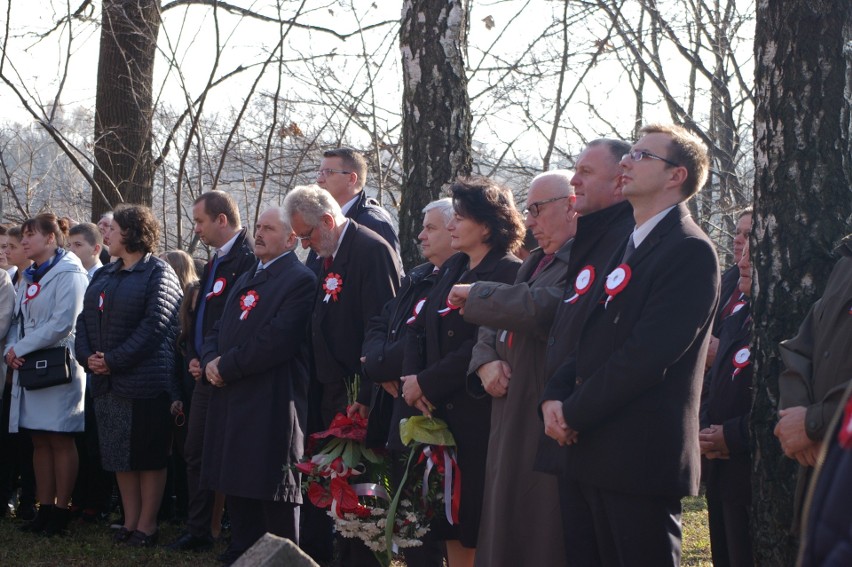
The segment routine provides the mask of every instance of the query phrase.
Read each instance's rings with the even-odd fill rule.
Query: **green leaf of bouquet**
[[[344,463],[347,467],[352,468],[360,462],[360,444],[352,441],[349,441],[345,443],[342,455]]]
[[[454,438],[447,425],[443,420],[424,416],[414,416],[400,421],[400,434],[402,442],[406,445],[410,445],[413,442],[431,445],[452,446],[456,445]]]
[[[374,451],[370,449],[364,448],[361,452],[364,458],[371,462],[371,463],[378,464],[382,462],[383,458],[377,455]]]

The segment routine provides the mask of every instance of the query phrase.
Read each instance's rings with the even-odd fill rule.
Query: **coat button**
[[[830,353],[829,351],[825,351],[823,355],[824,359],[828,359],[830,355]]]
[[[379,355],[378,358],[378,360],[380,363],[384,361],[384,357],[383,355]]]
[[[577,386],[582,385],[583,381],[583,378],[579,377],[578,376],[575,380],[575,383]]]
[[[448,330],[447,334],[449,337],[453,337],[454,335],[454,331],[452,330]]]
[[[479,290],[478,294],[480,298],[486,298],[493,294],[494,290],[494,287],[490,286],[484,286],[484,288],[480,290]]]
[[[548,340],[548,346],[553,346],[555,343],[555,337],[553,337],[551,336]]]
[[[452,403],[449,403],[445,405],[447,410],[452,410],[454,406],[453,405]]]

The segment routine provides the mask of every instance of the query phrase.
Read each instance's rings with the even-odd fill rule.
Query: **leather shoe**
[[[183,534],[177,539],[165,547],[167,549],[171,551],[191,551],[198,552],[209,551],[213,546],[212,538],[197,537],[187,532]]]

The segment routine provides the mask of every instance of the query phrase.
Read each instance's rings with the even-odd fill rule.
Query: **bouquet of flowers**
[[[329,509],[328,514],[334,519],[336,531],[345,537],[361,539],[375,554],[382,565],[390,565],[393,549],[421,545],[420,539],[428,530],[428,522],[411,499],[395,499],[395,514],[389,514],[391,488],[387,455],[364,447],[367,420],[356,415],[351,418],[338,413],[327,430],[310,436],[306,453],[310,459],[295,466],[303,475],[303,491],[316,507]]]

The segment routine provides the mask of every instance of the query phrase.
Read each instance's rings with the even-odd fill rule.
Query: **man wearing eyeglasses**
[[[579,310],[566,331],[562,348],[571,354],[548,383],[541,408],[547,434],[567,449],[562,497],[569,565],[679,565],[681,552],[681,497],[697,493],[699,477],[698,405],[711,325],[718,300],[719,276],[718,262],[712,243],[691,218],[685,203],[706,181],[709,165],[706,147],[695,135],[675,125],[648,125],[641,130],[642,136],[622,159],[622,192],[632,206],[636,227],[597,276],[594,283],[574,302]]]
[[[331,194],[340,207],[345,216],[374,231],[384,238],[399,257],[399,241],[391,216],[375,199],[368,197],[364,189],[367,172],[367,163],[363,154],[350,148],[342,147],[325,151],[317,172],[316,183]],[[313,250],[309,254],[305,264],[319,274],[321,263]]]
[[[630,148],[629,143],[614,139],[598,139],[592,141],[577,158],[570,184],[576,199],[572,207],[579,217],[576,221],[576,234],[569,245],[562,246],[553,269],[561,268],[560,278],[550,286],[520,284],[515,286],[482,282],[476,283],[476,292],[467,298],[468,291],[456,286],[461,294],[459,304],[466,298],[465,317],[482,324],[527,332],[529,341],[534,334],[542,349],[526,364],[530,368],[524,372],[516,363],[509,366],[518,370],[505,379],[510,385],[509,401],[516,392],[530,387],[536,397],[526,409],[535,428],[524,435],[524,453],[528,454],[527,463],[536,473],[529,472],[530,477],[552,487],[558,480],[537,473],[557,474],[561,469],[565,454],[555,441],[544,435],[537,410],[540,395],[547,380],[566,359],[564,332],[576,313],[575,284],[579,272],[590,267],[592,274],[601,272],[617,248],[623,248],[625,239],[634,226],[632,209],[622,196],[620,159]],[[513,556],[499,543],[504,540],[516,545],[518,541],[500,531],[500,538],[493,538],[483,532],[483,539],[491,543],[509,559],[501,561],[497,552],[491,558],[493,565],[511,565]],[[553,489],[549,506],[540,506],[535,514],[557,529],[563,525],[558,510],[552,512],[559,501]],[[544,547],[554,555],[546,563],[565,561],[564,556],[573,552],[560,541],[556,550],[552,544]],[[536,202],[531,188],[527,216],[528,224]],[[536,560],[518,559],[517,565],[536,565]],[[476,353],[481,351],[481,344],[475,350],[470,371],[476,371]],[[477,368],[480,376],[488,371],[489,363]],[[479,545],[478,557],[484,557],[484,545]],[[589,287],[594,281],[593,274],[584,284]],[[492,432],[497,429],[492,419]],[[542,206],[539,202],[537,207],[541,213]],[[535,538],[520,530],[526,537]],[[563,529],[572,529],[566,524]]]
[[[309,340],[313,350],[314,370],[309,393],[308,432],[325,430],[338,412],[346,413],[350,395],[361,372],[361,357],[365,331],[371,318],[378,315],[385,304],[394,297],[399,286],[401,267],[397,256],[382,237],[370,229],[344,216],[338,203],[328,191],[314,185],[294,188],[285,198],[284,205],[289,222],[303,248],[310,248],[320,259],[320,270],[309,327]],[[329,561],[331,557],[331,522],[325,512],[305,505],[302,547],[317,560]],[[361,541],[340,538],[340,564],[355,567],[378,565],[375,557]],[[362,375],[357,400],[348,410],[365,416],[371,393],[371,383]]]

